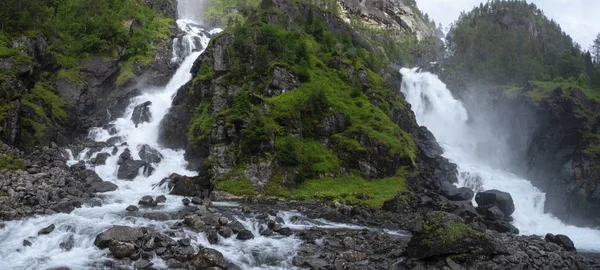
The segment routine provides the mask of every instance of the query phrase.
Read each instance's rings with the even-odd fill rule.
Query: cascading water
[[[267,237],[259,234],[257,217],[250,215],[245,215],[238,211],[230,214],[256,235],[254,239],[243,241],[221,238],[218,244],[210,244],[205,233],[196,233],[187,229],[174,232],[171,227],[182,220],[159,221],[145,218],[146,214],[157,213],[176,213],[184,208],[180,197],[169,195],[166,187],[157,187],[156,184],[173,173],[191,176],[196,173],[187,170],[183,151],[163,148],[158,144],[159,124],[171,106],[173,96],[181,86],[193,78],[190,72],[194,62],[208,44],[209,36],[220,29],[206,31],[195,21],[201,1],[193,0],[179,0],[179,13],[181,18],[176,25],[187,34],[174,40],[173,61],[180,62],[180,66],[165,88],[145,88],[142,95],[133,99],[122,117],[111,123],[108,128],[92,128],[88,137],[97,141],[117,140],[124,143],[119,146],[106,148],[91,155],[88,148],[75,155],[69,150],[69,167],[82,161],[105,181],[109,181],[119,186],[115,191],[98,194],[102,206],[84,206],[68,214],[57,214],[45,216],[36,216],[22,220],[7,222],[0,232],[0,269],[47,269],[57,267],[67,267],[71,269],[106,269],[111,267],[111,259],[107,249],[101,250],[93,245],[97,235],[115,225],[135,227],[149,227],[156,231],[168,233],[176,239],[189,238],[196,252],[200,245],[220,251],[226,259],[244,269],[293,269],[292,260],[302,241],[295,237]],[[139,150],[148,148],[156,150],[161,158],[150,161],[154,171],[150,175],[143,173],[148,168],[140,168],[138,172],[133,171],[134,179],[121,180],[117,177],[119,169],[119,156],[128,149],[132,160],[140,160]],[[293,229],[307,229],[313,227],[328,229],[366,229],[358,226],[331,223],[320,220],[313,220],[303,217],[297,213],[280,211],[286,225]],[[166,203],[156,207],[142,208],[133,216],[124,210],[130,205],[137,205],[139,199],[147,195],[153,196],[166,195]],[[101,153],[110,153],[105,165],[93,166],[89,162]],[[163,269],[168,267],[160,257],[154,256],[151,260],[155,268]],[[135,107],[144,103],[144,121],[133,123],[132,118],[141,116]],[[52,233],[38,236],[38,231],[51,224],[56,226]],[[381,231],[391,235],[406,236],[403,232]],[[216,207],[227,208],[227,204],[215,203]],[[31,245],[23,246],[23,240],[28,240]],[[71,248],[64,248],[66,242]]]
[[[514,220],[513,225],[517,227],[523,235],[539,235],[543,236],[547,233],[562,234],[569,236],[580,251],[595,252],[600,252],[600,231],[588,228],[581,228],[564,224],[558,218],[544,212],[545,194],[535,187],[527,180],[507,171],[493,168],[488,161],[478,156],[476,152],[478,143],[495,139],[477,136],[482,133],[468,123],[469,117],[461,102],[455,99],[442,81],[432,74],[404,68],[400,70],[403,76],[402,90],[412,107],[419,125],[426,126],[436,137],[438,141],[445,151],[444,156],[458,165],[459,175],[459,186],[466,186],[476,190],[484,190],[495,189],[507,192],[512,195],[516,209],[512,216]]]

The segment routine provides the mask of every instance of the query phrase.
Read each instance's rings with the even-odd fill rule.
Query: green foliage
[[[423,227],[426,233],[432,238],[441,239],[444,243],[449,244],[468,238],[478,238],[485,237],[485,234],[477,231],[473,229],[462,223],[452,220],[448,221],[444,221],[440,220],[438,223],[430,224],[424,222]]]
[[[216,0],[212,1],[207,1],[202,13],[201,18],[207,21],[214,22],[222,26],[226,26],[238,22],[243,22],[247,16],[251,13],[252,9],[258,7],[261,1],[259,0]]]
[[[568,35],[563,32],[557,23],[549,19],[533,4],[522,1],[493,0],[479,6],[468,13],[463,13],[453,26],[447,38],[448,45],[451,52],[449,67],[444,76],[447,82],[458,88],[463,88],[465,82],[481,81],[495,83],[509,83],[521,85],[530,80],[546,77],[552,78],[559,77],[577,77],[584,69],[583,61],[580,50]]]
[[[45,105],[51,107],[51,113],[50,118],[57,120],[63,120],[67,117],[67,113],[64,109],[66,102],[59,96],[55,93],[49,89],[49,85],[45,85],[41,83],[37,83],[30,91],[26,98],[29,100],[33,101],[37,99],[42,100]]]
[[[404,177],[401,175],[382,179],[372,180],[368,180],[358,176],[345,176],[333,178],[326,178],[306,180],[299,186],[295,188],[285,188],[282,183],[272,179],[265,188],[265,194],[305,200],[322,200],[335,201],[347,204],[364,204],[376,208],[380,208],[386,200],[393,199],[398,192],[408,192]]]
[[[253,197],[257,195],[257,190],[255,186],[244,176],[241,170],[237,170],[224,175],[218,178],[213,181],[216,190],[220,190],[225,191],[232,194],[240,196]]]
[[[209,110],[211,104],[205,101],[200,104],[197,108],[194,118],[191,120],[188,134],[189,142],[193,144],[197,143],[201,139],[202,139],[209,134],[215,121],[215,119],[211,117]]]
[[[18,156],[11,154],[6,154],[0,153],[0,171],[4,169],[11,170],[23,170],[25,169],[25,165],[22,159],[21,160]]]

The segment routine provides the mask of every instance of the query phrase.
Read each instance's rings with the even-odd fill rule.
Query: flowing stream
[[[157,221],[143,217],[149,213],[176,213],[184,208],[182,197],[169,195],[166,187],[157,187],[156,184],[173,173],[192,176],[197,173],[187,170],[183,151],[164,148],[158,144],[159,124],[171,106],[172,100],[178,89],[192,78],[190,71],[194,62],[208,44],[211,34],[218,33],[220,29],[205,31],[197,21],[198,8],[201,1],[191,0],[180,0],[178,8],[180,17],[176,24],[186,35],[173,41],[173,61],[181,62],[179,68],[165,87],[142,89],[142,95],[133,99],[122,117],[112,122],[109,128],[92,128],[88,136],[95,141],[105,141],[119,137],[122,144],[115,149],[111,146],[91,155],[87,149],[75,154],[69,151],[68,166],[84,162],[89,169],[93,169],[103,180],[115,183],[118,187],[115,191],[98,194],[102,206],[85,205],[68,214],[59,214],[44,216],[35,216],[25,219],[6,222],[4,228],[0,230],[0,269],[46,269],[58,267],[67,267],[71,269],[110,269],[114,265],[107,249],[101,250],[94,246],[95,236],[115,225],[152,228],[157,231],[174,233],[170,229],[178,220]],[[298,237],[266,237],[260,235],[257,216],[250,214],[243,214],[236,203],[214,203],[215,207],[241,222],[249,230],[253,232],[255,239],[240,241],[234,237],[226,239],[221,237],[218,244],[210,244],[204,233],[196,233],[187,229],[175,236],[174,239],[189,238],[196,251],[202,246],[215,249],[221,252],[227,260],[244,269],[295,269],[291,262],[302,242]],[[119,156],[128,148],[134,161],[140,159],[138,152],[142,146],[156,149],[162,156],[162,160],[151,164],[155,171],[147,177],[141,168],[134,180],[121,180],[117,178]],[[309,219],[294,211],[279,211],[278,215],[283,218],[287,227],[296,230],[313,228],[361,230],[365,227]],[[134,216],[124,210],[130,205],[137,205],[139,200],[146,195],[153,196],[166,195],[166,203],[150,208],[141,208]],[[136,105],[151,101],[148,109],[151,116],[148,122],[133,124],[132,117]],[[91,166],[89,161],[100,153],[110,153],[105,165]],[[167,265],[161,258],[156,256],[150,260],[155,268],[166,269]],[[49,235],[38,235],[38,231],[52,223],[57,227]],[[391,235],[407,236],[402,232],[384,231]],[[28,240],[32,245],[25,246],[23,241]],[[65,249],[65,243],[72,247]]]
[[[545,194],[535,187],[526,179],[507,171],[493,168],[493,161],[477,156],[476,151],[478,141],[491,140],[495,138],[483,138],[476,136],[481,133],[468,123],[469,117],[461,102],[455,99],[442,81],[432,74],[403,68],[401,72],[403,76],[402,91],[411,105],[419,125],[426,126],[434,135],[445,151],[444,156],[458,165],[459,177],[459,186],[465,186],[475,189],[479,188],[485,190],[495,189],[507,192],[512,195],[516,209],[512,216],[514,220],[513,225],[517,227],[522,235],[539,235],[543,237],[547,233],[564,234],[570,237],[578,250],[596,253],[600,252],[600,231],[588,228],[581,228],[565,224],[553,215],[544,212]],[[498,134],[503,131],[497,130]]]

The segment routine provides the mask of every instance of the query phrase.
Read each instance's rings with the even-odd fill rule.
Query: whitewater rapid
[[[476,155],[476,145],[484,140],[493,140],[493,138],[484,138],[476,136],[481,133],[469,124],[469,115],[461,102],[454,98],[443,82],[433,74],[410,69],[402,68],[403,80],[401,90],[412,107],[419,125],[426,126],[434,135],[445,151],[443,155],[458,166],[459,180],[458,186],[464,186],[486,190],[495,189],[511,193],[516,209],[512,216],[515,220],[511,223],[524,235],[539,235],[543,237],[548,233],[559,234],[564,234],[570,237],[579,251],[598,253],[600,249],[600,231],[589,228],[583,228],[567,225],[552,215],[544,212],[545,194],[535,187],[529,181],[510,172],[492,167],[490,162]]]

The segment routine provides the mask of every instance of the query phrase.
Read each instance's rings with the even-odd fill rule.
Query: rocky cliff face
[[[87,135],[89,128],[104,125],[114,117],[121,114],[128,102],[138,91],[132,91],[139,82],[159,86],[165,85],[176,69],[178,63],[172,63],[172,37],[157,40],[155,55],[150,62],[144,65],[134,62],[131,67],[126,67],[128,59],[124,58],[125,47],[115,57],[97,56],[77,61],[76,68],[67,68],[60,65],[51,49],[47,38],[39,36],[23,36],[14,38],[8,49],[13,53],[6,57],[0,57],[0,122],[0,140],[23,149],[31,149],[34,144],[49,145],[50,141],[62,145],[68,144],[75,138]],[[167,1],[145,1],[147,5],[161,14],[176,19],[176,2]],[[134,28],[139,26],[139,22],[132,20],[124,23],[124,27]],[[133,68],[126,81],[119,82],[121,75],[129,72],[128,68]],[[171,36],[176,35],[173,29]]]
[[[422,150],[418,136],[420,132],[409,105],[389,81],[400,80],[397,73],[384,74],[388,81],[370,69],[365,56],[353,56],[350,52],[360,49],[366,57],[372,48],[361,37],[337,16],[302,3],[296,7],[287,1],[278,1],[250,17],[246,24],[233,27],[213,39],[209,46],[196,62],[192,71],[195,79],[179,90],[170,112],[163,121],[161,140],[167,146],[186,149],[186,156],[191,168],[214,181],[216,185],[234,193],[284,195],[291,195],[281,187],[295,187],[310,179],[357,177],[361,179],[379,179],[392,177],[402,184],[405,176],[421,170],[434,172],[436,166],[449,166],[447,160],[439,159],[440,152],[429,153],[436,162],[430,163],[419,160]],[[450,166],[450,172],[439,177],[455,177],[455,167]],[[250,191],[235,190],[232,185],[249,187]]]

